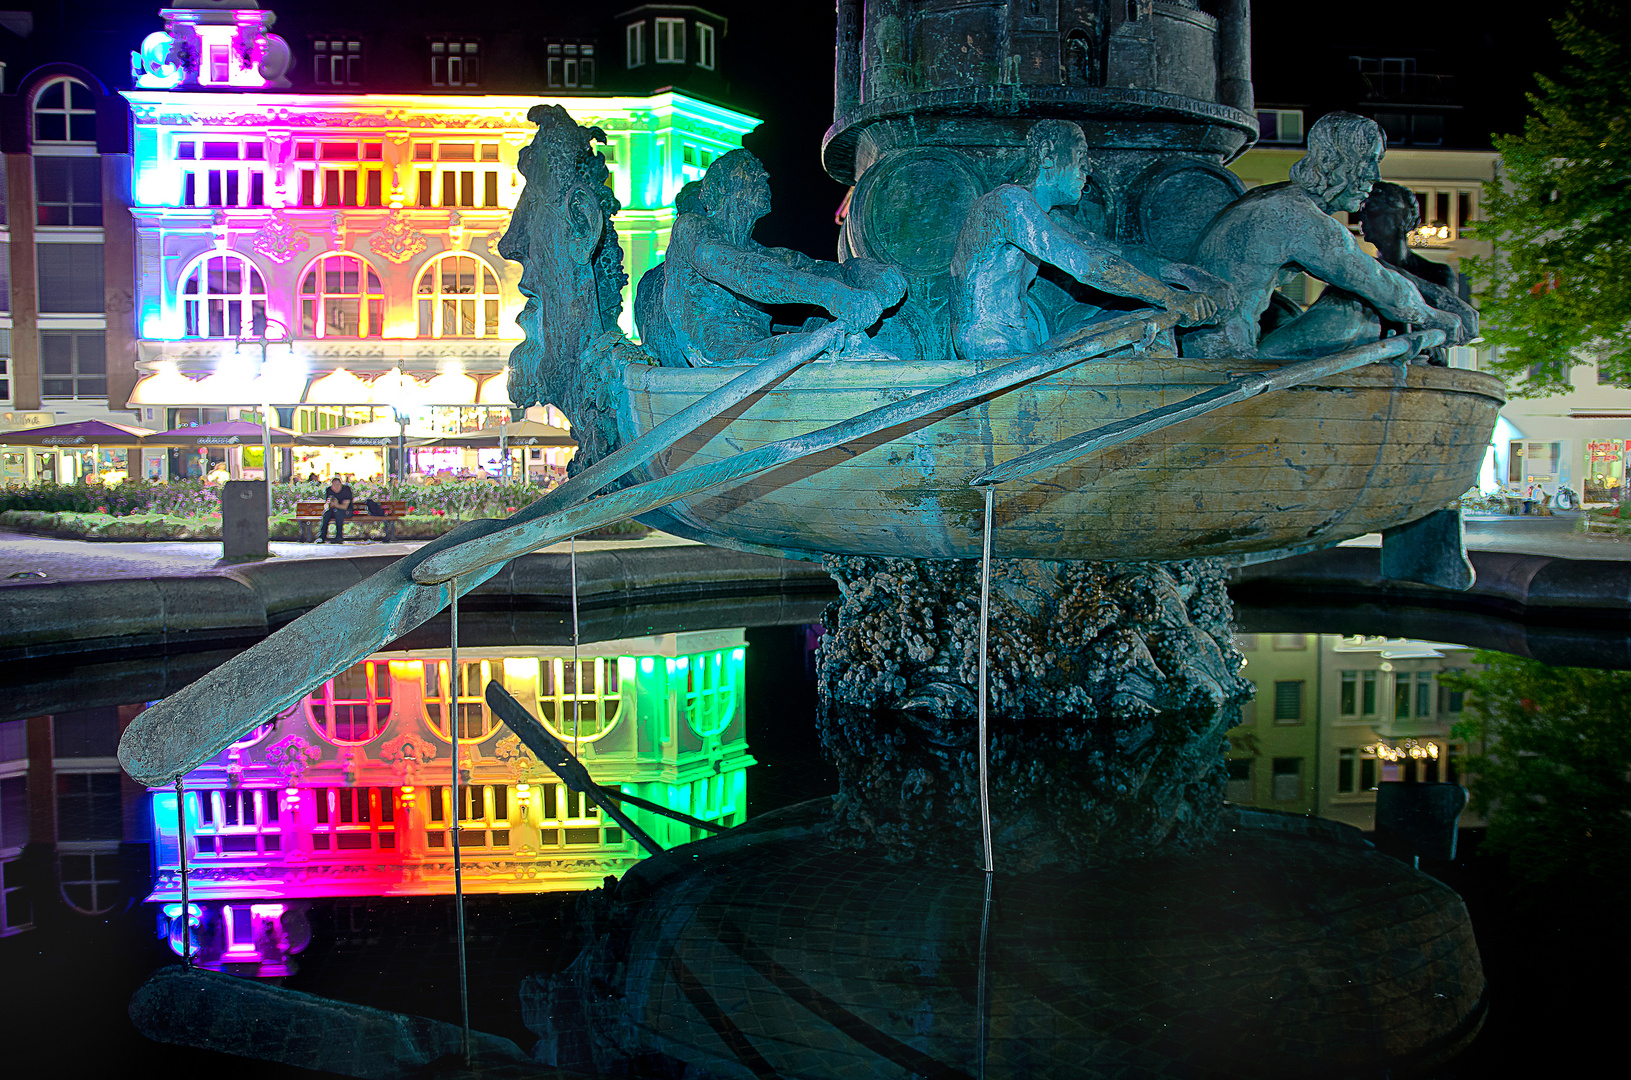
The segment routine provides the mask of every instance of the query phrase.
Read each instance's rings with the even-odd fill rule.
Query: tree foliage
[[[1595,361],[1610,380],[1631,382],[1631,121],[1631,12],[1625,0],[1571,0],[1566,13],[1551,23],[1567,60],[1556,79],[1537,74],[1537,90],[1528,96],[1533,110],[1520,134],[1494,138],[1506,178],[1483,185],[1483,222],[1477,233],[1497,245],[1494,258],[1468,261],[1472,273],[1485,284],[1480,303],[1484,338],[1502,347],[1495,368],[1508,376],[1514,394],[1537,397],[1568,390],[1571,365]]]
[[[1483,753],[1468,760],[1473,807],[1489,821],[1485,849],[1506,855],[1515,877],[1534,890],[1587,886],[1596,899],[1619,902],[1631,896],[1631,672],[1555,667],[1500,653],[1478,652],[1482,672],[1440,676],[1444,686],[1467,691],[1467,718],[1455,726],[1455,735]]]

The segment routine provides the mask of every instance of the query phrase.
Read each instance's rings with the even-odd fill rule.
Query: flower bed
[[[0,510],[0,528],[60,538],[101,541],[221,540],[221,521],[219,513],[187,516],[151,513],[117,515],[91,512],[20,510]],[[460,524],[459,519],[443,513],[411,513],[396,522],[396,540],[430,540],[445,534]],[[298,541],[301,531],[291,512],[275,515],[268,524],[271,540]],[[637,538],[651,531],[633,521],[623,521],[586,535],[585,538]],[[382,522],[347,522],[345,535],[348,540],[385,540],[386,524]]]

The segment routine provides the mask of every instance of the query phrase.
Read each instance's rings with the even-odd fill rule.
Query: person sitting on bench
[[[329,526],[332,520],[335,527],[335,536],[334,543],[343,543],[343,525],[346,518],[350,516],[352,502],[354,497],[351,487],[343,482],[336,474],[322,493],[325,500],[325,508],[321,522],[319,537],[319,542],[326,542]]]

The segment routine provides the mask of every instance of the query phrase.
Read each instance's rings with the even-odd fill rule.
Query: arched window
[[[216,254],[199,261],[185,276],[181,290],[185,317],[185,333],[186,337],[231,338],[262,335],[266,322],[266,289],[261,273],[247,260],[234,254]]]
[[[325,740],[335,743],[362,743],[374,738],[384,729],[391,710],[391,685],[388,661],[366,661],[349,668],[334,679],[324,683],[306,700],[312,725]]]
[[[499,316],[499,286],[495,274],[484,262],[470,255],[448,255],[428,265],[419,278],[416,292],[418,303],[418,337],[468,337],[497,336]]]
[[[719,734],[728,727],[735,714],[738,692],[738,678],[743,658],[741,648],[728,651],[722,650],[676,658],[674,665],[681,690],[680,703],[688,724],[697,735],[705,737]]]
[[[35,98],[34,113],[34,142],[58,142],[95,143],[95,102],[93,94],[85,84],[69,76],[47,81]]]
[[[492,714],[484,695],[485,687],[502,669],[501,662],[479,660],[460,663],[461,679],[457,691],[458,734],[461,740],[478,740],[486,738],[496,730],[499,722]],[[429,726],[442,738],[448,738],[447,707],[452,694],[450,665],[448,661],[432,660],[424,662],[424,685],[423,702]]]
[[[378,337],[382,335],[384,302],[381,281],[371,265],[357,255],[333,254],[318,259],[305,275],[300,289],[301,335],[307,337]]]

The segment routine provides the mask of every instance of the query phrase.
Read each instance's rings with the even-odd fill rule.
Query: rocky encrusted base
[[[989,690],[991,797],[998,864],[1004,870],[1075,869],[1175,846],[1194,847],[1212,838],[1222,803],[1224,734],[1251,693],[1230,629],[1230,607],[1222,571],[1215,561],[1131,564],[998,560],[993,563]],[[976,745],[980,567],[977,561],[832,557],[825,562],[843,594],[826,616],[827,632],[820,651],[820,735],[841,779],[831,826],[834,838],[898,858],[961,866],[977,864],[979,834]]]

